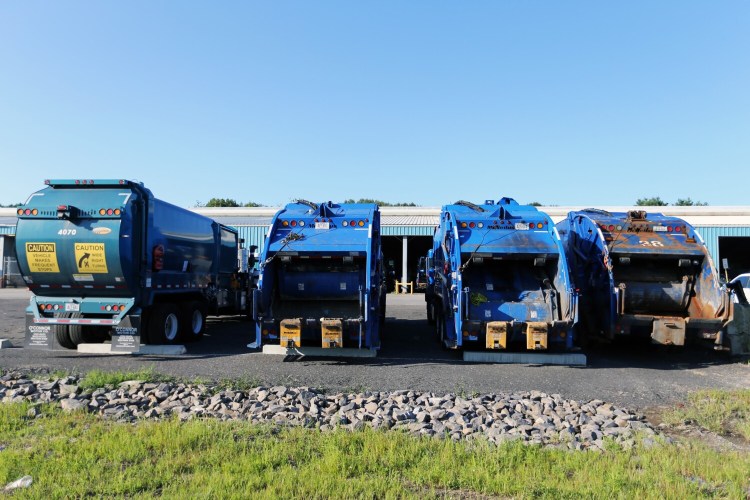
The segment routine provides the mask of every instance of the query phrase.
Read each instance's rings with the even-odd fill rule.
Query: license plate
[[[66,303],[65,306],[64,310],[67,312],[78,312],[80,309],[80,305],[77,303]]]
[[[318,230],[329,230],[330,228],[330,223],[328,222],[319,222],[315,223],[315,229]]]
[[[667,232],[667,227],[663,226],[654,226],[653,228],[654,232]]]
[[[518,230],[528,230],[529,228],[528,224],[522,223],[515,223],[515,229]]]

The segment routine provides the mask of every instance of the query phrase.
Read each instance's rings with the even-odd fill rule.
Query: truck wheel
[[[182,305],[180,309],[182,330],[181,333],[183,340],[187,342],[197,341],[203,336],[206,324],[206,309],[205,305],[198,301],[193,301]]]
[[[149,319],[148,330],[148,336],[150,344],[175,344],[179,337],[180,325],[179,312],[175,304],[168,303],[155,304],[152,313]]]
[[[69,329],[68,325],[52,325],[52,330],[59,345],[64,348],[69,349],[75,349],[76,346],[71,339],[69,333]],[[69,317],[69,313],[55,313],[54,316],[56,318],[65,318]]]
[[[76,347],[80,344],[101,344],[104,340],[102,336],[97,334],[93,327],[81,325],[70,325],[68,328],[68,334],[70,335],[70,339]],[[74,313],[69,316],[72,318],[82,318],[84,314],[78,313]]]
[[[436,318],[436,333],[439,341],[442,347],[444,347],[444,335],[445,325],[443,315],[440,313],[438,313]]]
[[[426,306],[427,316],[427,320],[429,325],[435,325],[435,320],[434,305],[432,301],[428,301]]]

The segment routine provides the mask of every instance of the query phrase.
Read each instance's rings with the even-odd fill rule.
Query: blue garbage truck
[[[339,204],[328,202],[317,204],[302,199],[287,205],[275,215],[259,258],[259,277],[253,300],[256,325],[255,340],[249,346],[256,349],[264,345],[278,345],[284,348],[312,347],[326,349],[350,348],[375,350],[380,347],[382,326],[385,319],[385,302],[386,286],[381,247],[379,207],[374,204]]]
[[[569,350],[574,348],[574,327],[577,320],[577,297],[570,278],[566,258],[556,228],[549,217],[532,206],[521,205],[511,198],[503,198],[496,203],[492,199],[479,204],[462,201],[442,207],[439,225],[434,235],[433,247],[427,256],[431,276],[426,295],[428,321],[436,325],[436,334],[444,347],[455,349],[521,350],[542,351],[550,349]]]
[[[46,187],[30,196],[17,212],[16,251],[21,274],[33,295],[26,313],[27,346],[43,348],[76,348],[80,343],[101,342],[110,339],[130,343],[133,350],[142,343],[171,344],[199,339],[204,333],[207,314],[250,313],[250,280],[248,274],[239,272],[239,240],[237,231],[198,214],[158,199],[140,183],[127,180],[73,180],[45,180]]]
[[[732,314],[729,294],[721,287],[718,274],[707,248],[696,229],[680,218],[638,210],[623,212],[610,212],[598,209],[587,209],[573,212],[557,224],[571,268],[575,286],[580,290],[581,338],[611,341],[617,337],[632,336],[650,339],[653,344],[684,345],[687,337],[712,342],[720,349],[723,343],[723,329]]]

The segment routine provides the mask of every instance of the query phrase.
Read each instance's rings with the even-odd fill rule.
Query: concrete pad
[[[0,349],[10,348],[13,347],[11,342],[7,339],[0,339]]]
[[[125,352],[111,352],[111,344],[107,343],[93,343],[89,344],[85,343],[77,345],[77,350],[79,353],[94,354],[101,354],[124,355],[132,354],[131,353]]]
[[[182,355],[187,353],[187,348],[183,345],[141,345],[138,354],[157,355],[171,356]]]
[[[304,356],[337,357],[372,358],[376,357],[378,351],[364,348],[362,349],[348,348],[328,348],[304,346],[299,348],[289,348],[278,345],[264,345],[262,350],[263,354],[281,355],[288,356]]]
[[[486,351],[464,351],[463,356],[463,361],[483,363],[514,364],[562,365],[577,366],[585,366],[587,363],[586,355],[581,353],[536,353],[522,352],[518,353],[508,352]]]
[[[78,345],[78,353],[100,354],[123,355],[135,354],[146,355],[152,355],[173,356],[185,354],[187,351],[185,345],[141,345],[139,351],[133,353],[125,352],[112,352],[110,343],[104,343],[100,344],[82,344]]]

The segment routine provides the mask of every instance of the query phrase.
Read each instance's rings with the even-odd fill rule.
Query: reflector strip
[[[119,324],[119,321],[111,319],[62,319],[56,318],[52,319],[48,318],[35,318],[34,323],[64,324],[93,324],[112,325]]]

